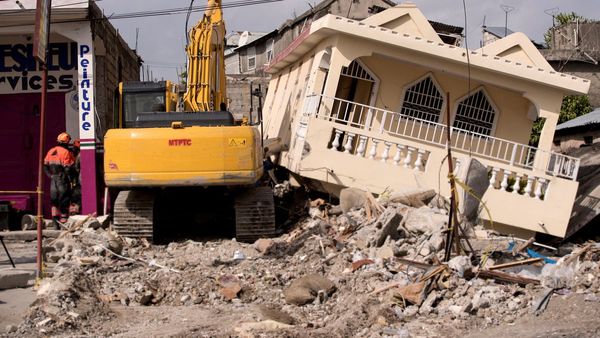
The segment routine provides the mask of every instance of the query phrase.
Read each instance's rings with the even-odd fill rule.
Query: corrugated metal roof
[[[506,35],[505,32],[505,28],[503,27],[493,27],[487,26],[485,27],[484,28],[484,32],[485,31],[496,36],[501,38],[511,34],[515,32],[509,29],[506,29]]]
[[[591,124],[600,124],[600,108],[596,108],[595,110],[587,114],[580,116],[576,118],[560,124],[556,127],[556,131],[579,127]]]

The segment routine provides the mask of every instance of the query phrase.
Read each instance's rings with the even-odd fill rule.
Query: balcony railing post
[[[497,175],[499,171],[499,169],[497,168],[492,168],[492,171],[489,183],[494,189],[496,189]]]
[[[340,142],[340,138],[342,134],[342,131],[338,129],[334,129],[335,131],[335,135],[334,140],[332,143],[332,147],[331,149],[335,151],[338,151],[338,149],[341,143]]]
[[[414,170],[416,171],[420,171],[423,165],[423,157],[425,153],[425,151],[423,150],[418,150],[417,153],[417,158],[414,164]]]
[[[366,144],[367,138],[368,137],[360,135],[362,136],[359,136],[359,144],[357,148],[356,155],[357,156],[364,157],[366,149]]]
[[[516,158],[517,148],[518,144],[514,143],[513,142],[513,147],[510,161],[510,165],[513,166]]]
[[[544,191],[544,187],[546,183],[546,179],[542,178],[538,178],[537,183],[536,181],[535,197],[540,200],[541,200],[541,197]]]
[[[501,189],[507,191],[508,186],[509,186],[508,182],[508,178],[512,175],[512,172],[507,170],[504,170],[503,173],[503,178],[501,184]]]
[[[346,144],[344,145],[344,149],[345,149],[344,153],[349,154],[352,148],[352,143],[355,136],[355,134],[350,133],[346,134],[348,135]]]
[[[415,148],[409,146],[407,149],[407,154],[405,159],[403,163],[404,163],[403,167],[405,168],[409,168],[412,161],[412,155],[415,149]]]
[[[513,191],[513,194],[518,194],[520,189],[521,175],[517,174],[515,174],[515,182],[512,187]]]
[[[380,141],[376,139],[372,139],[372,144],[371,148],[369,152],[369,159],[375,159],[375,157],[377,153],[377,147],[379,142]]]
[[[394,165],[398,166],[400,162],[401,158],[401,154],[405,147],[404,145],[396,144],[397,150],[393,160]]]
[[[529,197],[531,197],[531,195],[533,188],[533,183],[534,177],[530,176],[527,176],[527,183],[525,188],[524,189],[524,194],[528,196]]]
[[[381,156],[381,162],[385,163],[389,157],[389,153],[392,143],[388,142],[384,142],[384,150]]]

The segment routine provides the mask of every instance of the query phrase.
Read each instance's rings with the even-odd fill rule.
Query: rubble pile
[[[252,244],[240,243],[234,240],[187,241],[161,246],[149,244],[143,240],[119,237],[105,227],[107,223],[88,218],[73,223],[65,233],[49,244],[48,260],[56,263],[53,276],[46,279],[40,290],[40,297],[17,332],[23,335],[77,333],[104,335],[124,333],[125,328],[110,324],[116,308],[169,307],[209,308],[226,314],[236,308],[244,313],[233,326],[202,326],[203,335],[253,336],[254,332],[273,337],[348,336],[374,337],[453,336],[477,328],[513,322],[524,315],[543,312],[553,294],[584,294],[588,301],[600,301],[599,263],[600,244],[569,245],[553,250],[534,245],[533,241],[517,241],[477,227],[468,229],[469,242],[461,240],[462,247],[472,247],[474,251],[455,255],[448,263],[442,264],[448,216],[447,202],[429,191],[400,196],[380,196],[378,200],[360,190],[354,189],[343,193],[339,206],[332,206],[321,200],[312,201],[309,216],[279,238],[261,239]],[[147,318],[148,326],[155,322],[153,318]]]

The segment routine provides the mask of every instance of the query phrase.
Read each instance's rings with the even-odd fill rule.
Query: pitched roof
[[[556,127],[556,131],[563,130],[580,127],[588,125],[596,124],[600,124],[600,108],[596,108],[595,110],[587,114],[578,117],[560,124]]]
[[[309,30],[306,30],[297,38],[270,63],[266,71],[273,74],[301,57],[326,37],[337,34],[342,34],[378,43],[401,49],[409,50],[452,63],[466,66],[469,62],[465,53],[465,49],[421,37],[399,32],[382,27],[368,24],[366,18],[363,22],[332,15],[328,15],[312,23]],[[480,50],[469,50],[471,67],[509,76],[530,82],[534,82],[559,89],[571,94],[587,94],[590,86],[589,80],[558,72],[551,69],[542,68],[505,58],[487,54]]]

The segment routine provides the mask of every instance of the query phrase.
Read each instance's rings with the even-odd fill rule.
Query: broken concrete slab
[[[27,287],[30,279],[33,279],[34,273],[30,271],[25,270],[13,269],[5,269],[0,271],[0,290],[18,288],[22,288]]]
[[[400,203],[405,205],[414,207],[419,208],[428,204],[436,195],[435,190],[431,189],[421,190],[403,192],[395,193],[390,196],[389,201],[395,203]]]
[[[397,230],[402,220],[402,215],[398,213],[395,208],[387,208],[384,212],[378,219],[376,223],[376,227],[381,229],[376,233],[375,243],[377,247],[381,247],[385,242],[388,236],[394,239],[398,239],[398,232]]]
[[[263,255],[268,255],[271,251],[272,250],[275,243],[273,240],[265,238],[261,238],[257,240],[256,240],[254,244],[253,245],[254,249],[256,250]]]
[[[336,289],[335,284],[329,280],[317,274],[310,274],[295,280],[284,292],[286,302],[290,304],[303,305],[312,302],[316,297],[318,293],[322,290],[329,295]]]
[[[363,190],[356,188],[343,188],[340,193],[340,207],[344,213],[348,212],[356,208],[363,208],[367,200],[367,192]]]
[[[460,201],[459,208],[460,213],[467,222],[471,223],[475,223],[477,218],[481,198],[489,187],[489,180],[487,167],[477,160],[469,157],[460,158],[460,165],[456,177],[458,179],[466,185],[470,189],[466,189],[459,184],[457,187]]]
[[[448,216],[437,212],[427,207],[420,208],[411,210],[407,213],[404,225],[407,230],[411,232],[422,233],[433,233],[440,232],[447,227]]]

